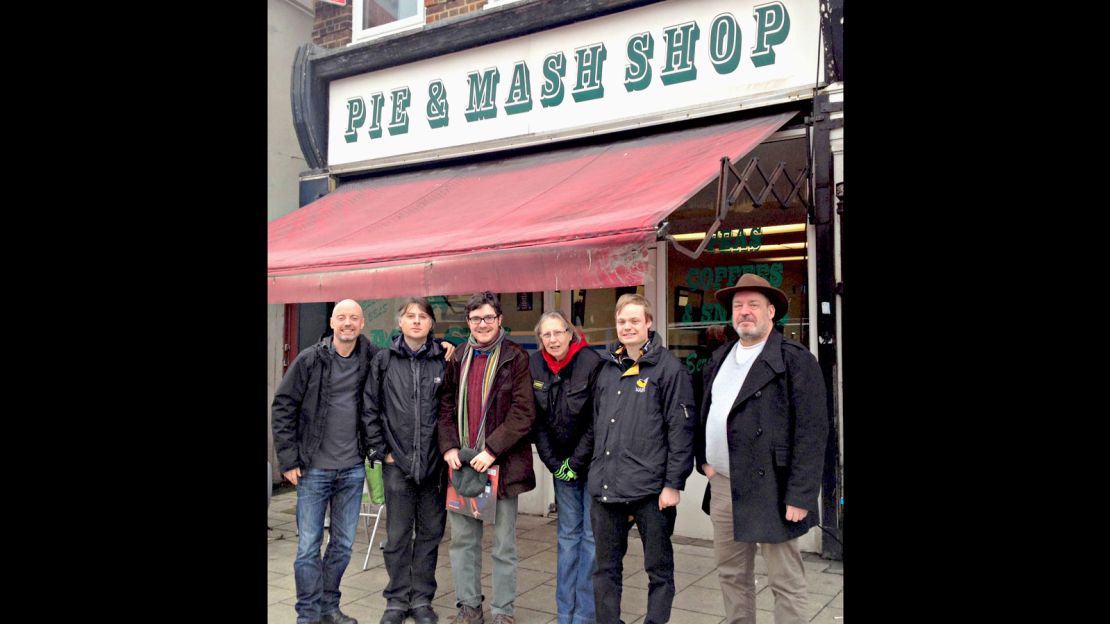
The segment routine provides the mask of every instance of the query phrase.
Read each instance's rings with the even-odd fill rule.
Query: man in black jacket
[[[433,624],[439,619],[431,605],[437,589],[435,574],[439,546],[444,534],[446,519],[446,469],[438,447],[437,424],[441,391],[446,368],[443,350],[432,340],[431,333],[435,325],[434,311],[425,298],[409,298],[399,307],[397,319],[402,333],[394,339],[389,349],[380,351],[373,360],[364,395],[364,405],[371,447],[384,459],[383,476],[387,508],[387,537],[384,556],[389,582],[382,593],[387,605],[380,624],[401,624],[410,613],[417,624]]]
[[[772,330],[775,322],[786,314],[789,300],[784,292],[755,274],[744,274],[735,285],[716,292],[718,302],[732,311],[732,321],[740,339],[718,348],[705,370],[705,396],[695,445],[698,469],[710,479],[702,509],[709,514],[714,528],[714,547],[728,624],[755,623],[754,555],[758,543],[767,567],[768,583],[774,595],[775,624],[796,624],[806,621],[807,588],[798,538],[818,523],[817,506],[828,427],[825,384],[817,360],[808,349]]]
[[[349,562],[357,526],[365,473],[363,463],[370,447],[360,420],[362,391],[371,359],[377,350],[361,333],[364,323],[361,305],[349,299],[336,304],[329,322],[334,334],[300,353],[289,368],[275,394],[272,406],[272,421],[275,447],[283,475],[297,488],[298,551],[294,565],[297,600],[297,624],[357,624],[356,620],[342,613],[339,608],[341,578]],[[320,557],[325,514],[330,504],[331,510],[330,539],[324,558]]]
[[[598,376],[594,400],[594,448],[590,469],[589,490],[595,501],[590,510],[596,545],[594,584],[597,621],[603,624],[619,623],[623,565],[631,517],[638,528],[644,548],[645,570],[650,580],[645,624],[659,624],[668,621],[675,592],[673,552],[671,542],[681,490],[692,470],[694,418],[693,392],[686,367],[666,349],[652,327],[651,303],[641,295],[625,294],[616,303],[616,328],[621,346],[614,350]]]

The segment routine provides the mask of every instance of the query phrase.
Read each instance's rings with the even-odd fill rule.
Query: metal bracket
[[[717,195],[717,209],[714,222],[707,230],[704,237],[696,249],[692,251],[684,247],[671,235],[661,228],[660,232],[676,249],[692,259],[696,259],[702,254],[728,214],[730,208],[740,201],[741,194],[746,193],[754,208],[760,208],[771,194],[778,201],[781,209],[786,210],[796,198],[809,213],[811,208],[807,195],[801,191],[808,190],[808,185],[802,183],[808,180],[809,168],[804,166],[793,181],[787,173],[785,161],[780,161],[769,177],[761,168],[758,157],[753,157],[744,168],[743,173],[736,170],[728,156],[721,158],[721,172],[718,178]],[[763,185],[758,194],[752,192],[753,173],[758,173]],[[776,187],[781,177],[789,186],[789,192],[783,198]],[[730,175],[737,180],[736,186],[729,190]]]

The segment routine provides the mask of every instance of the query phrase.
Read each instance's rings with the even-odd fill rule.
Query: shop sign
[[[819,12],[816,0],[701,0],[659,3],[444,56],[331,82],[329,93],[329,166],[372,166],[375,161],[417,161],[625,129],[808,97],[818,75]]]

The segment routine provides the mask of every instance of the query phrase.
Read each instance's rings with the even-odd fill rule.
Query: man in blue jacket
[[[616,303],[616,326],[620,346],[612,352],[599,374],[594,397],[594,447],[590,467],[589,490],[595,503],[590,508],[596,548],[594,583],[597,622],[604,624],[619,623],[623,565],[628,533],[634,520],[643,543],[645,570],[649,578],[648,601],[644,624],[660,624],[668,621],[675,592],[673,552],[671,542],[681,490],[693,468],[693,437],[696,414],[691,383],[685,365],[664,347],[657,333],[651,331],[653,318],[650,302],[639,294],[625,294]]]
[[[788,303],[786,294],[755,274],[744,274],[735,285],[716,292],[717,301],[732,312],[733,325],[740,338],[717,349],[705,369],[705,392],[696,444],[697,467],[710,479],[702,509],[711,516],[719,577],[729,624],[755,624],[754,555],[758,543],[767,567],[768,583],[774,596],[775,624],[799,624],[806,620],[807,588],[798,538],[818,523],[818,499],[828,427],[827,394],[820,368],[810,350],[772,330],[775,322],[786,314]]]
[[[357,526],[365,473],[363,463],[371,449],[364,424],[360,422],[362,392],[371,360],[377,350],[361,332],[364,326],[362,308],[356,301],[348,299],[336,304],[330,319],[333,335],[302,351],[290,366],[275,394],[272,406],[272,422],[275,447],[283,475],[297,488],[296,518],[299,536],[295,570],[297,624],[357,624],[357,620],[342,613],[339,608],[341,578],[349,562]],[[325,514],[329,504],[331,508],[330,540],[324,558],[320,556]]]

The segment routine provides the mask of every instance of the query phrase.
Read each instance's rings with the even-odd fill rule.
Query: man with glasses
[[[638,294],[624,294],[617,300],[615,317],[619,346],[610,353],[597,379],[594,397],[594,443],[588,487],[593,499],[591,513],[596,549],[594,584],[597,621],[603,624],[617,624],[620,620],[623,562],[628,546],[628,533],[634,521],[642,539],[645,569],[649,582],[645,624],[660,624],[668,621],[675,592],[673,551],[671,542],[680,494],[691,471],[695,412],[691,382],[684,364],[664,347],[658,334],[652,330],[653,317],[650,301]]]
[[[363,464],[365,456],[376,460],[365,427],[360,421],[362,392],[371,361],[377,350],[361,332],[364,325],[362,309],[358,302],[348,299],[336,304],[330,319],[333,335],[302,351],[292,363],[275,393],[272,406],[272,422],[275,448],[284,477],[297,487],[296,519],[299,537],[294,569],[295,573],[297,624],[357,624],[356,620],[340,612],[340,581],[350,559],[357,526],[365,474]],[[320,556],[326,509],[331,508],[330,538],[324,558]]]
[[[502,308],[497,296],[486,290],[472,296],[464,309],[471,334],[466,344],[449,359],[440,406],[438,443],[444,459],[453,470],[459,470],[467,457],[469,466],[482,474],[495,464],[499,470],[492,550],[493,573],[491,609],[494,624],[513,624],[517,581],[516,523],[518,495],[535,488],[530,434],[535,417],[528,353],[508,338],[502,326]],[[450,558],[456,589],[458,613],[455,620],[456,624],[484,624],[481,570],[483,520],[450,512],[451,533]]]

